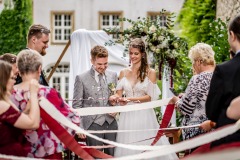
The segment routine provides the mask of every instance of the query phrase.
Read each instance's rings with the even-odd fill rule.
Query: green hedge
[[[13,53],[17,53],[21,50],[26,47],[27,41],[26,36],[27,38],[27,34],[29,27],[32,23],[32,0],[13,0],[14,4],[13,8],[10,4],[6,3],[5,2],[5,7],[1,13],[0,16],[0,54],[6,53],[8,52]]]

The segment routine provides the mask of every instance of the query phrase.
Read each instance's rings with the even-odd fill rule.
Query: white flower
[[[163,44],[159,44],[158,47],[158,48],[163,49],[164,48]]]
[[[157,40],[157,34],[155,32],[153,35],[153,40]]]
[[[149,29],[150,32],[153,33],[156,31],[156,28],[153,24]]]
[[[223,30],[225,29],[224,26],[221,26],[220,29]]]
[[[162,47],[165,48],[167,48],[168,44],[168,40],[166,38],[162,43]]]
[[[159,41],[163,41],[164,39],[164,37],[163,36],[159,36],[158,39]]]
[[[152,45],[150,48],[154,53],[156,51],[156,47]]]
[[[143,31],[146,33],[148,32],[148,27],[144,27]]]
[[[133,26],[131,24],[128,28],[128,30],[132,30],[133,28]]]
[[[177,42],[176,42],[172,45],[176,48],[178,48],[179,47]]]

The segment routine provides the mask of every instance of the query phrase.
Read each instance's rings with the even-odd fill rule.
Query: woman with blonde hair
[[[188,55],[192,63],[192,67],[196,74],[192,77],[189,83],[185,92],[181,98],[177,97],[173,97],[170,102],[174,104],[177,109],[183,114],[182,126],[185,126],[199,124],[207,120],[208,120],[206,115],[205,106],[206,101],[208,93],[210,87],[210,83],[215,66],[214,52],[211,46],[207,44],[203,43],[198,43],[191,48]],[[200,128],[188,128],[182,130],[182,134],[183,140],[187,140],[205,132]],[[194,150],[190,151],[191,152]]]
[[[34,50],[23,50],[18,54],[17,59],[17,63],[22,80],[20,84],[14,86],[14,90],[12,96],[13,101],[19,108],[22,111],[28,112],[28,108],[26,104],[28,100],[29,88],[30,79],[35,79],[39,81],[42,69],[42,58],[39,53]],[[62,153],[65,149],[65,147],[52,131],[48,127],[46,123],[41,118],[40,123],[40,127],[36,130],[29,130],[25,132],[25,136],[31,144],[31,150],[28,154],[29,157],[45,158],[52,159],[50,158],[58,159],[62,159]],[[54,89],[46,86],[40,85],[38,96],[44,97],[49,101],[66,117],[75,124],[79,125],[80,120],[78,116],[77,116],[71,111],[69,106],[65,103],[58,92]],[[68,131],[73,135],[72,130],[68,129]]]

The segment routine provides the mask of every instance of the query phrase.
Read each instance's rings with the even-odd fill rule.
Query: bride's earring
[[[129,58],[129,66],[131,66],[131,60]]]

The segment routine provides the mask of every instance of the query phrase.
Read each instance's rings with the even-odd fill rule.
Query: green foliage
[[[184,92],[187,86],[189,81],[192,76],[192,71],[191,66],[192,66],[190,61],[187,55],[187,51],[185,55],[184,53],[183,56],[177,60],[177,69],[174,69],[173,79],[174,81],[174,88],[178,94]]]
[[[182,30],[181,35],[188,40],[189,48],[199,42],[203,42],[208,44],[212,46],[212,47],[215,52],[215,59],[218,64],[229,59],[229,45],[227,39],[227,24],[220,19],[215,20],[216,6],[216,0],[186,0],[182,9],[178,17],[178,21],[181,29]],[[183,57],[177,61],[179,66],[180,70],[175,70],[174,84],[174,88],[176,88],[180,92],[184,91],[188,82],[192,75],[191,70],[191,64],[187,57]],[[179,78],[180,75],[183,75],[183,79]]]
[[[120,30],[119,28],[111,28],[105,29],[105,31],[110,32],[117,32],[120,36],[120,37],[117,42],[120,42],[124,44],[128,44],[126,46],[127,49],[130,40],[137,37],[142,39],[145,40],[146,48],[150,53],[153,53],[154,59],[157,64],[161,61],[167,64],[169,60],[174,60],[180,58],[181,58],[181,54],[185,52],[187,49],[187,45],[186,40],[175,35],[173,29],[172,31],[173,26],[173,22],[172,20],[174,16],[174,14],[173,13],[169,13],[167,19],[167,26],[161,26],[159,25],[161,20],[159,15],[154,21],[149,18],[142,17],[144,18],[137,17],[139,18],[135,21],[130,19],[124,18],[120,19],[120,21],[130,23],[130,27],[121,31]],[[166,11],[162,10],[159,14],[160,15],[166,15]],[[107,44],[112,45],[112,41]]]
[[[205,42],[212,46],[214,51],[215,51],[215,59],[217,63],[219,63],[223,62],[227,60],[229,60],[229,49],[230,47],[228,41],[227,28],[227,24],[223,21],[220,19],[216,19],[218,20],[215,20],[209,24],[209,39]],[[230,20],[228,19],[225,21],[227,22]]]
[[[13,53],[17,53],[21,50],[25,48],[27,43],[27,38],[26,40],[28,29],[32,22],[32,0],[14,0],[14,6],[10,6],[12,5],[6,1],[5,6],[3,10],[0,15],[0,54],[6,53],[8,52]]]
[[[154,108],[154,109],[158,122],[160,122],[162,118],[161,107],[156,107],[158,108]],[[157,84],[160,90],[162,90],[162,81],[161,80],[157,80]],[[162,95],[159,95],[159,98],[162,99]]]
[[[183,37],[187,38],[190,47],[194,45],[198,42],[205,42],[210,39],[209,30],[209,25],[213,20],[214,22],[216,11],[216,0],[186,0],[182,9],[178,17],[178,21],[180,24],[180,28],[182,28],[182,33],[181,33]]]

